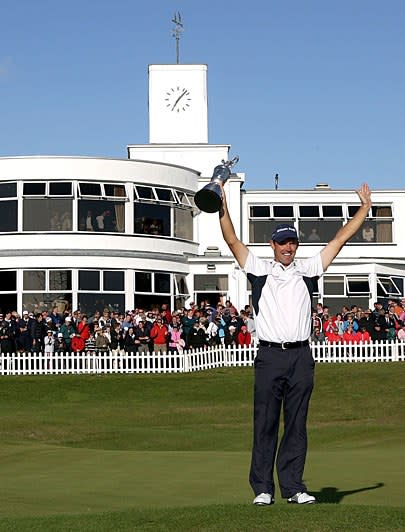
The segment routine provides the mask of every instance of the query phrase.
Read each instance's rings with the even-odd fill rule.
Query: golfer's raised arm
[[[223,236],[225,241],[228,245],[231,251],[241,268],[244,268],[249,251],[245,244],[242,243],[238,238],[235,232],[235,230],[228,211],[226,198],[223,186],[222,187],[222,207],[219,213],[220,224]]]
[[[321,254],[323,269],[325,271],[337,255],[348,240],[350,240],[360,228],[368,214],[370,208],[372,204],[371,197],[371,192],[367,184],[362,184],[360,188],[356,191],[360,199],[361,204],[353,218],[338,231],[333,239],[322,249]]]

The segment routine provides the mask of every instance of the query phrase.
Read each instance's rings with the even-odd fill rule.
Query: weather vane
[[[177,64],[179,64],[179,50],[180,36],[183,31],[183,24],[181,18],[180,12],[177,12],[172,19],[172,21],[175,25],[175,28],[172,29],[172,35],[175,37],[176,41],[176,54]]]

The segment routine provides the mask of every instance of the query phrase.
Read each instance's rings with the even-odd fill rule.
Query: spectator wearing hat
[[[65,353],[69,350],[67,350],[67,346],[62,332],[58,332],[56,335],[55,340],[54,351],[60,353]]]
[[[292,224],[280,224],[274,229],[270,243],[274,256],[272,261],[255,256],[237,236],[228,211],[224,184],[220,183],[222,190],[222,208],[219,214],[221,228],[224,239],[239,265],[245,272],[252,286],[252,304],[254,310],[259,347],[255,361],[254,407],[254,439],[250,475],[250,483],[255,495],[253,503],[257,505],[269,505],[274,502],[275,486],[273,475],[276,465],[282,498],[293,504],[310,504],[316,502],[316,498],[308,493],[303,480],[303,475],[307,451],[307,414],[312,391],[315,365],[308,342],[311,332],[311,302],[317,279],[330,265],[345,244],[359,231],[371,208],[371,193],[367,184],[363,184],[357,191],[361,204],[349,222],[340,228],[332,240],[313,257],[302,259],[295,258],[299,244],[297,231]],[[278,440],[281,407],[284,413],[284,433],[279,445]]]
[[[239,332],[237,336],[237,344],[241,346],[247,346],[251,345],[252,340],[252,336],[248,330],[246,325],[242,325]]]
[[[44,344],[44,353],[47,357],[51,357],[54,353],[55,349],[55,340],[52,329],[48,329],[46,335],[43,340]]]

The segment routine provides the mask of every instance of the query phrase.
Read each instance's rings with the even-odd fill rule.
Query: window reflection
[[[58,199],[48,198],[30,199],[24,198],[23,203],[23,231],[72,231],[72,199]]]
[[[188,209],[174,208],[174,236],[178,238],[189,240],[193,240],[193,224],[192,211]]]

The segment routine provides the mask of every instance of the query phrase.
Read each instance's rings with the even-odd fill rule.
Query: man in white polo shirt
[[[253,503],[257,505],[271,505],[274,501],[274,465],[276,464],[281,494],[289,503],[308,504],[317,502],[315,497],[307,493],[307,489],[302,480],[307,450],[307,438],[306,425],[308,408],[313,386],[314,364],[308,341],[311,331],[311,296],[317,278],[323,274],[345,244],[361,227],[371,207],[371,193],[367,184],[363,184],[357,191],[361,204],[353,218],[339,230],[333,239],[315,257],[304,259],[294,259],[299,245],[296,228],[291,224],[281,224],[274,230],[270,244],[274,253],[274,260],[268,260],[257,257],[237,238],[228,210],[225,195],[223,190],[223,206],[220,212],[220,223],[223,236],[234,256],[252,284],[252,299],[259,347],[255,362],[254,415],[254,437],[249,481],[255,494]],[[281,406],[284,414],[284,433],[277,450]]]

